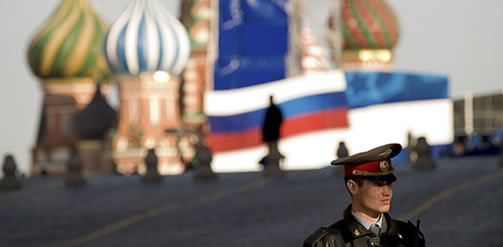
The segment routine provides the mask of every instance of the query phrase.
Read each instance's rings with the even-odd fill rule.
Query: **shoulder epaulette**
[[[313,245],[325,236],[331,232],[325,227],[320,227],[320,228],[307,237],[305,241],[304,242],[304,247],[308,247],[315,246]]]

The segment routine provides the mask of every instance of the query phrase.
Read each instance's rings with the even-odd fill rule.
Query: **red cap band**
[[[354,165],[345,165],[345,176],[380,176],[389,174],[393,173],[394,169],[391,165],[391,159],[386,159],[384,160],[374,161],[366,163]]]

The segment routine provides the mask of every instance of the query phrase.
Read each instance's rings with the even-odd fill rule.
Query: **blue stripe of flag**
[[[282,111],[284,120],[285,119],[293,117],[303,114],[332,109],[347,107],[346,99],[343,92],[332,92],[334,93],[329,93],[307,96],[294,99],[278,104],[278,106]],[[229,133],[248,130],[255,128],[261,128],[263,123],[263,119],[266,109],[260,109],[254,111],[228,116],[209,116],[208,120],[210,123],[212,133]]]

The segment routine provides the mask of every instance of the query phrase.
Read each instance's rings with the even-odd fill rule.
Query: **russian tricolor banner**
[[[239,89],[215,91],[208,92],[205,99],[206,105],[206,112],[210,126],[209,142],[213,152],[222,152],[254,147],[262,144],[261,130],[266,110],[269,105],[268,101],[269,95],[274,96],[275,104],[281,109],[284,121],[281,127],[281,138],[289,137],[304,133],[321,130],[337,128],[348,128],[347,116],[348,108],[344,93],[345,85],[344,75],[340,70],[317,75],[301,76]]]
[[[261,128],[268,102],[269,95],[274,95],[275,103],[281,108],[285,119],[282,126],[279,148],[286,158],[282,165],[282,169],[293,169],[320,168],[328,165],[335,156],[338,141],[345,141],[350,153],[366,150],[384,143],[398,142],[406,145],[409,132],[415,137],[424,136],[432,146],[441,146],[452,142],[452,104],[448,96],[448,80],[446,76],[397,72],[354,72],[331,71],[323,73],[295,77],[244,88],[206,92],[205,104],[211,130],[209,140],[214,156],[213,168],[218,172],[245,171],[260,171],[258,162],[267,152],[266,145],[261,145]]]

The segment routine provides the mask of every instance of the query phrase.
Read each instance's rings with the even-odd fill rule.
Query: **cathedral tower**
[[[76,112],[84,108],[92,99],[96,89],[95,79],[105,77],[109,74],[107,65],[102,53],[102,40],[107,27],[103,20],[86,0],[62,0],[58,8],[41,29],[33,38],[28,49],[28,63],[33,73],[40,78],[41,86],[44,93],[42,113],[36,143],[32,153],[32,173],[37,174],[42,171],[53,173],[63,173],[70,154],[70,148],[76,144],[76,137],[72,125],[72,120]],[[105,94],[108,87],[103,87]]]
[[[165,133],[168,128],[174,130],[182,128],[182,122],[179,103],[180,77],[190,56],[190,42],[186,30],[176,17],[169,13],[159,0],[132,0],[127,8],[111,26],[106,36],[104,45],[106,58],[119,83],[120,99],[120,111],[118,127],[113,142],[114,153],[113,157],[118,171],[124,174],[130,174],[136,171],[142,173],[145,169],[144,159],[147,149],[155,148],[159,160],[158,167],[160,174],[175,174],[183,172],[185,168],[180,158],[177,135]]]
[[[183,23],[189,31],[189,35],[191,43],[191,55],[183,75],[184,80],[183,91],[184,95],[183,104],[183,118],[186,125],[192,128],[197,129],[201,128],[207,121],[203,112],[204,106],[204,93],[208,85],[209,72],[208,69],[208,53],[211,36],[211,26],[214,13],[211,4],[215,1],[209,0],[189,0],[181,2],[181,18]]]

